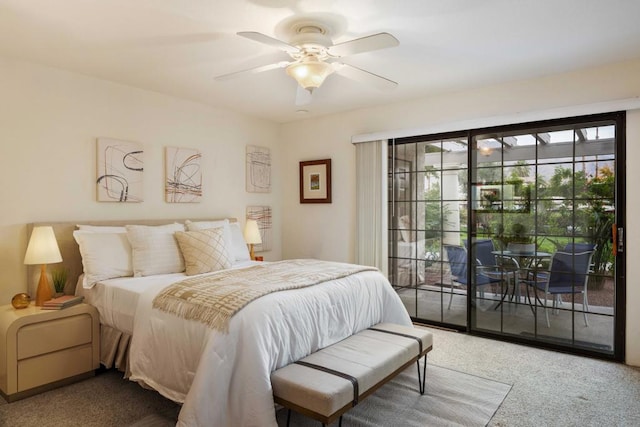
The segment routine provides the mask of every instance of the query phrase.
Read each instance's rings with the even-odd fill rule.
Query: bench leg
[[[342,417],[343,419],[342,414],[339,418],[339,420],[338,427],[342,427]],[[321,423],[323,427],[326,427],[327,425],[328,424],[322,423]]]
[[[417,365],[418,374],[419,386],[419,390],[421,395],[424,395],[425,391],[426,379],[426,370],[427,360],[427,356],[425,353],[424,358],[424,362],[422,375],[420,371],[419,359],[416,361]]]
[[[291,410],[292,409],[288,409],[287,420],[286,427],[289,427],[290,426]]]

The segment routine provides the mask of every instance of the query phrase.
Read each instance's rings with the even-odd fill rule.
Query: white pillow
[[[132,255],[133,273],[134,277],[183,272],[185,268],[183,257],[181,253],[174,235],[175,231],[184,231],[184,225],[175,223],[160,226],[126,225],[127,236],[132,248]]]
[[[233,258],[226,245],[224,238],[223,227],[214,228],[194,231],[176,232],[175,236],[184,257],[187,275],[193,275],[206,273],[230,268],[232,266]]]
[[[126,229],[125,226],[104,226],[86,225],[78,224],[77,226],[79,230],[84,232],[103,233],[126,233]]]
[[[229,226],[230,224],[228,218],[223,220],[209,221],[199,221],[193,222],[187,219],[185,222],[186,231],[194,231],[199,230],[219,228],[223,228],[223,234],[227,248],[232,248],[232,239],[231,230]]]
[[[235,258],[235,261],[250,261],[250,254],[242,231],[239,224],[236,222],[228,224],[230,227],[232,240],[230,249]]]
[[[126,233],[100,233],[77,230],[73,232],[74,238],[78,244],[82,260],[84,274],[83,283],[83,288],[91,288],[99,281],[119,277],[127,277],[133,275],[132,261],[132,251]]]

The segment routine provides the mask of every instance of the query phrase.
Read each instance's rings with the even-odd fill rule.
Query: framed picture
[[[299,170],[300,188],[300,203],[331,203],[331,159],[325,159],[321,160],[307,161],[300,162]]]
[[[202,184],[201,153],[195,149],[172,147],[165,147],[165,200],[169,203],[196,203],[201,201],[202,195]]]
[[[246,148],[246,191],[253,193],[267,193],[271,192],[271,157],[269,148],[248,145]]]
[[[251,219],[256,220],[261,237],[262,243],[254,245],[254,252],[262,252],[272,250],[273,233],[272,228],[273,221],[272,220],[272,210],[270,206],[248,206],[246,210],[246,219]]]
[[[143,201],[143,188],[144,155],[142,143],[106,138],[97,138],[97,176],[96,180],[97,190],[97,200],[101,202],[119,202],[126,203]]]

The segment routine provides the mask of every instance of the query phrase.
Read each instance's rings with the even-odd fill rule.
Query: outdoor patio
[[[607,352],[612,351],[613,345],[614,318],[612,305],[598,305],[611,299],[609,289],[589,293],[590,309],[587,314],[588,326],[584,324],[581,295],[577,297],[573,312],[571,310],[570,295],[563,297],[565,301],[556,313],[548,306],[550,327],[547,327],[544,309],[541,305],[530,305],[523,285],[520,298],[511,300],[508,296],[501,304],[502,294],[500,289],[486,290],[483,297],[476,297],[473,323],[475,330],[494,332],[542,341]],[[449,284],[444,286],[430,285],[420,285],[415,288],[398,288],[397,292],[411,315],[416,318],[462,326],[466,325],[467,305],[466,290],[454,288],[454,294],[450,309],[448,305],[451,294]],[[534,300],[532,289],[530,290],[532,304]]]

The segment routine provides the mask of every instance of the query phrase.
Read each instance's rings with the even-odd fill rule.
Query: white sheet
[[[341,279],[302,289],[273,293],[253,301],[231,319],[228,335],[218,332],[197,321],[187,321],[152,308],[152,299],[165,285],[156,283],[152,285],[139,297],[130,352],[131,379],[147,384],[172,400],[184,402],[177,425],[184,427],[209,426],[277,426],[269,374],[274,370],[379,322],[387,322],[410,325],[410,318],[400,299],[380,272],[367,271]]]
[[[163,288],[175,282],[189,277],[182,273],[174,273],[170,274],[156,275],[141,277],[124,277],[100,281],[90,288],[82,288],[80,277],[75,294],[84,296],[86,302],[96,307],[100,315],[100,323],[114,328],[129,335],[133,335],[135,314],[139,296],[148,290],[159,286]],[[232,268],[241,268],[256,263],[252,261],[242,261],[234,264]]]

